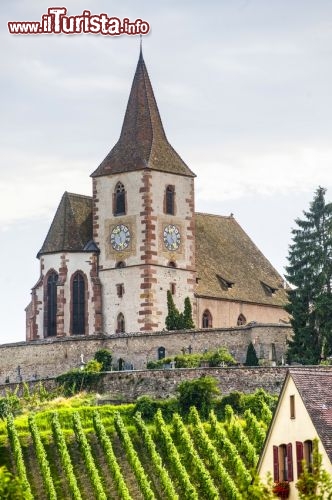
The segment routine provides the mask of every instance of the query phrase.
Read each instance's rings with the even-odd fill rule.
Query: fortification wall
[[[260,358],[267,363],[274,358],[279,363],[286,350],[286,340],[291,337],[292,331],[289,325],[261,324],[254,324],[230,329],[195,330],[179,332],[167,332],[127,334],[120,334],[109,336],[83,336],[55,338],[0,345],[0,383],[26,381],[56,376],[73,368],[79,367],[82,359],[86,362],[92,359],[97,349],[106,348],[112,351],[115,367],[121,357],[124,361],[125,368],[144,369],[148,361],[157,359],[159,347],[165,347],[166,356],[178,355],[183,352],[202,353],[207,350],[212,350],[223,346],[227,348],[240,364],[244,363],[248,344],[252,341]]]
[[[234,391],[239,391],[247,393],[251,393],[260,388],[275,394],[279,393],[286,375],[287,367],[228,367],[223,368],[176,369],[160,370],[140,370],[116,372],[107,372],[102,375],[98,387],[98,392],[105,395],[109,401],[130,402],[135,401],[139,396],[146,395],[157,398],[166,398],[174,396],[179,383],[203,376],[211,376],[217,379],[219,388],[224,395]],[[6,390],[16,389],[17,385],[13,383],[0,386],[0,394],[4,394]],[[54,388],[56,384],[54,379],[46,379],[42,381],[44,386],[49,389]],[[33,386],[39,384],[39,381],[30,381],[28,384],[32,390]],[[22,394],[24,384],[20,383],[18,393]]]

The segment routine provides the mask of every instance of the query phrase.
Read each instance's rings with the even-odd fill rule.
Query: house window
[[[119,181],[116,185],[113,197],[113,212],[115,216],[120,215],[125,215],[126,211],[126,205],[125,194],[126,196],[124,185],[120,182]]]
[[[117,327],[116,332],[119,333],[124,333],[125,331],[125,319],[123,314],[121,313],[119,313],[117,317]]]
[[[85,282],[83,274],[81,272],[77,272],[74,276],[72,280],[72,335],[80,335],[85,334]]]
[[[291,443],[287,444],[282,444],[278,447],[273,445],[273,463],[274,477],[274,481],[293,481],[293,465],[292,448],[292,444]]]
[[[158,348],[158,360],[164,359],[165,358],[166,350],[165,352],[165,347],[162,347],[162,346]]]
[[[202,328],[212,328],[212,318],[211,314],[209,310],[205,310],[202,316]]]
[[[46,325],[46,334],[49,338],[49,336],[56,336],[57,330],[57,289],[58,275],[56,272],[52,272],[48,277],[47,282],[46,305],[47,314],[46,315],[47,324]]]
[[[295,395],[290,395],[290,417],[291,419],[295,419]]]
[[[237,326],[242,326],[246,324],[246,319],[244,315],[242,314],[240,314],[237,320]]]
[[[175,211],[175,190],[174,186],[169,185],[166,187],[165,198],[165,205],[166,211],[165,209],[166,214],[174,215]]]
[[[176,291],[176,285],[175,283],[171,283],[170,286],[170,290],[172,295],[175,295]]]
[[[122,298],[124,294],[124,284],[117,284],[116,287],[117,292],[117,296],[120,298]]]
[[[309,471],[312,472],[313,464],[313,444],[311,440],[306,440],[303,444],[304,458],[307,464]]]
[[[296,450],[297,472],[297,477],[299,478],[303,470],[303,465],[302,463],[304,459],[310,472],[312,471],[313,463],[313,445],[312,440],[306,440],[304,443],[300,442],[296,442]]]

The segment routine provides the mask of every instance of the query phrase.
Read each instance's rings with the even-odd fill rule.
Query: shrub
[[[180,412],[184,415],[188,414],[191,406],[195,406],[204,418],[207,418],[209,411],[211,410],[214,397],[220,392],[217,386],[217,381],[212,377],[204,377],[190,381],[185,381],[179,384],[176,390],[179,394],[178,401]]]
[[[246,358],[245,365],[248,366],[258,366],[259,364],[259,360],[257,356],[256,351],[252,342],[251,341],[249,345],[248,345]]]
[[[93,359],[89,361],[84,368],[84,371],[87,372],[98,372],[102,371],[102,367],[103,367],[102,363],[96,360],[97,359]]]
[[[102,371],[110,371],[112,367],[112,352],[106,349],[100,349],[95,353],[94,358],[96,360],[100,363],[102,364],[101,372]]]

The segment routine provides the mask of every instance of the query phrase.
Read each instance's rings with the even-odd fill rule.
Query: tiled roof
[[[120,138],[116,144],[97,169],[93,172],[92,177],[133,171],[147,168],[155,170],[189,176],[195,176],[169,143],[166,137],[151,84],[142,54],[141,52],[139,58],[127,106]]]
[[[63,251],[83,251],[85,246],[92,238],[92,198],[87,196],[79,195],[65,192],[61,200],[43,245],[38,254],[38,256],[49,253],[53,253]]]
[[[287,297],[286,291],[283,287],[283,279],[264,256],[232,216],[227,217],[198,213],[196,213],[196,266],[198,282],[196,292],[197,296],[213,297],[228,300],[235,300],[281,306],[286,303]]]
[[[315,427],[319,437],[332,463],[332,368],[326,367],[322,368],[318,367],[312,368],[302,368],[290,368],[289,372],[292,377],[306,408]]]

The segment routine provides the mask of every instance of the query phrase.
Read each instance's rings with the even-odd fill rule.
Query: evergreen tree
[[[166,326],[167,330],[175,330],[179,329],[180,318],[180,314],[174,303],[173,297],[170,290],[168,290],[167,293],[167,302],[168,314],[165,321]]]
[[[291,316],[291,323],[295,334],[289,343],[288,356],[289,360],[305,364],[314,364],[319,363],[321,356],[332,353],[332,295],[331,291],[332,281],[332,204],[325,203],[325,188],[319,187],[316,192],[308,212],[304,211],[304,219],[296,219],[297,228],[292,230],[293,242],[290,246],[288,258],[289,264],[286,268],[288,281],[295,287],[289,293],[289,302],[286,307]]]
[[[252,342],[248,345],[246,358],[245,365],[248,366],[258,366],[259,362],[256,352],[256,351]]]
[[[186,297],[184,303],[183,323],[183,329],[192,329],[195,327],[192,316],[192,308],[191,303],[189,297]]]

